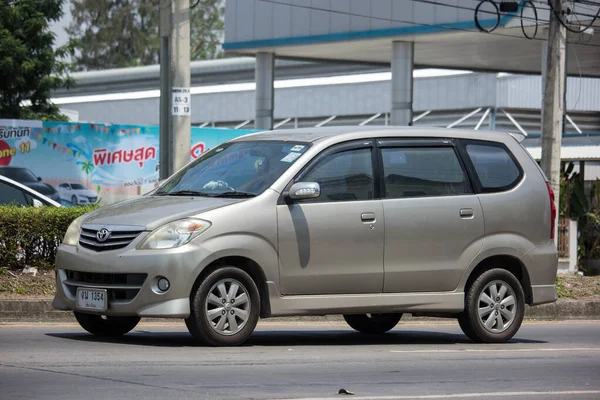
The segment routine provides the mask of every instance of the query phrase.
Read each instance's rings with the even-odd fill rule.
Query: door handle
[[[369,212],[367,213],[362,213],[361,215],[361,219],[363,222],[367,222],[371,223],[375,222],[376,218],[375,213]]]
[[[473,209],[469,208],[464,208],[460,210],[460,214],[461,218],[472,218],[474,215],[474,213]]]

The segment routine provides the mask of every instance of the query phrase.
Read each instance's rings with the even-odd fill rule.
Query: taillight
[[[550,238],[554,240],[555,234],[555,225],[556,221],[557,211],[555,204],[555,195],[548,181],[547,184],[548,192],[550,200],[551,218],[551,229]]]

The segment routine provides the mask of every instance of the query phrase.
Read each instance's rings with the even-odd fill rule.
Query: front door
[[[384,226],[382,204],[376,191],[373,169],[373,149],[372,140],[355,144],[351,143],[332,148],[316,158],[295,181],[320,183],[321,193],[320,198],[277,205],[280,264],[280,283],[283,295],[381,293],[383,286],[383,258]]]

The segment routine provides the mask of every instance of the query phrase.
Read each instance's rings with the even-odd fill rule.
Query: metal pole
[[[165,179],[184,166],[190,161],[191,139],[190,48],[189,0],[161,0],[160,7],[161,64],[160,137],[160,179]]]
[[[160,134],[159,139],[159,167],[159,180],[167,179],[170,175],[168,170],[169,158],[170,106],[170,78],[169,69],[171,57],[170,52],[171,12],[171,0],[161,0],[160,3],[160,115],[159,130]]]
[[[550,16],[547,57],[546,64],[546,77],[544,81],[544,92],[542,116],[542,150],[541,167],[550,181],[551,187],[555,193],[555,207],[559,210],[559,199],[561,167],[560,163],[561,145],[564,122],[564,101],[566,57],[565,51],[566,35],[566,30],[561,24],[557,17],[562,17],[562,0],[551,0],[551,4],[558,15],[551,11]],[[555,223],[556,230],[559,225]],[[557,236],[557,231],[555,231],[555,239]]]

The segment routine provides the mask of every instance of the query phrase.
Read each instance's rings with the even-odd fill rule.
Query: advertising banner
[[[0,120],[0,173],[66,205],[76,205],[94,203],[100,200],[105,204],[140,195],[152,189],[158,182],[159,126],[122,125],[14,120]],[[226,141],[254,131],[211,128],[192,128],[190,160],[196,158],[204,152]]]

